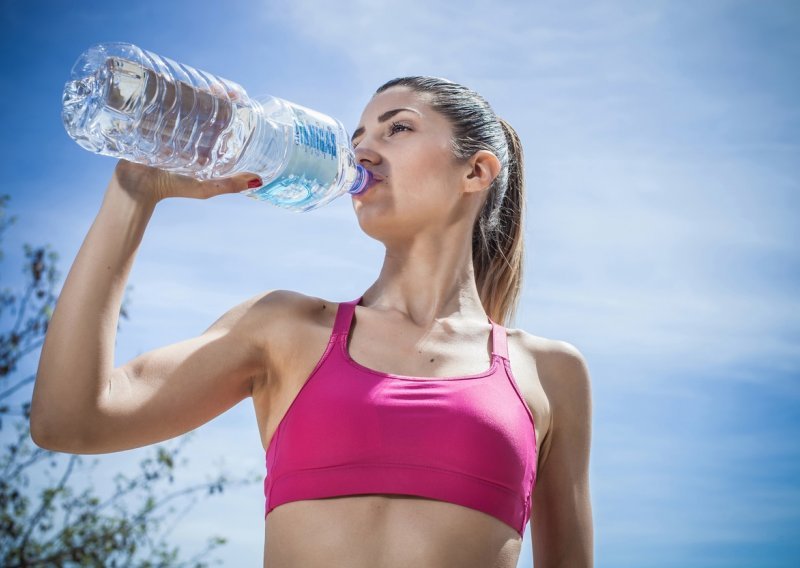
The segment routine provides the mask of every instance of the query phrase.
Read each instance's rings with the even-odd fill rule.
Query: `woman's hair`
[[[426,103],[450,121],[453,129],[452,150],[457,159],[468,159],[481,149],[494,153],[503,167],[489,188],[488,195],[474,225],[472,237],[472,252],[476,283],[483,306],[492,320],[501,325],[514,317],[521,289],[524,257],[523,228],[522,224],[525,202],[522,146],[517,133],[507,122],[497,116],[487,101],[480,95],[467,87],[443,78],[416,76],[391,79],[376,90],[376,94],[395,86],[405,86],[420,94],[425,94]]]

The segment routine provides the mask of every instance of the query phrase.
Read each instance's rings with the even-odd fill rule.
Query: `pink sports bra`
[[[412,377],[379,372],[362,366],[348,356],[347,343],[353,315],[360,298],[339,304],[331,337],[321,358],[287,410],[270,441],[266,454],[267,473],[264,482],[266,516],[276,507],[292,501],[362,494],[402,494],[449,502],[486,513],[514,528],[521,536],[530,517],[532,492],[535,484],[537,460],[535,427],[532,415],[513,378],[509,363],[506,329],[492,321],[492,352],[490,369],[474,375],[444,378]]]

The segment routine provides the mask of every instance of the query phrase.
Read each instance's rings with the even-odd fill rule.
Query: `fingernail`
[[[248,188],[256,188],[261,186],[262,182],[260,178],[254,178],[248,181]]]

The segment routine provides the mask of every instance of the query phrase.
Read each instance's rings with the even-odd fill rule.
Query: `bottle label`
[[[308,188],[316,187],[327,188],[334,183],[338,175],[339,166],[338,151],[334,127],[329,118],[310,109],[294,106],[293,141],[289,161],[282,177],[288,177]]]
[[[347,149],[342,142],[343,127],[337,120],[311,109],[271,96],[264,107],[265,118],[275,124],[276,132],[280,130],[280,138],[275,140],[277,146],[282,148],[283,139],[288,147],[285,154],[281,151],[279,168],[274,178],[263,186],[245,194],[258,200],[267,200],[276,205],[299,211],[305,211],[319,206],[335,198],[340,185],[340,175]]]
[[[327,154],[333,158],[337,157],[335,136],[331,128],[325,128],[311,122],[305,123],[295,121],[295,144],[306,146],[310,148],[318,150],[321,154]]]

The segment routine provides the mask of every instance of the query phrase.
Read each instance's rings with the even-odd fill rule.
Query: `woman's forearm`
[[[122,189],[115,175],[108,186],[100,209],[77,255],[64,284],[48,327],[40,357],[31,406],[31,435],[40,446],[65,437],[83,437],[113,371],[116,333],[123,294],[138,249],[156,204],[155,200],[136,199]]]

